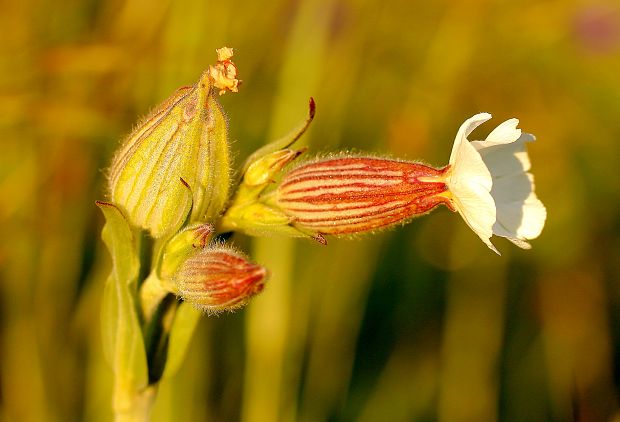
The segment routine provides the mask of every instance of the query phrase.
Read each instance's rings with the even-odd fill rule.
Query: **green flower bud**
[[[261,193],[269,184],[274,182],[273,178],[277,176],[286,165],[300,155],[303,152],[286,149],[270,153],[255,161],[249,166],[230,206],[221,220],[219,227],[221,231],[241,231],[258,236],[271,234],[275,230],[280,230],[283,226],[286,230],[291,219],[283,213],[260,202],[259,197]]]
[[[152,112],[129,136],[114,157],[109,173],[109,191],[112,201],[124,211],[131,223],[149,231],[153,237],[158,238],[174,232],[185,222],[191,209],[190,222],[206,222],[219,214],[228,198],[230,165],[226,117],[217,99],[218,93],[237,90],[236,69],[230,59],[231,51],[224,51],[218,51],[220,62],[206,70],[195,85],[181,88]]]
[[[187,227],[169,240],[163,250],[159,271],[159,276],[164,280],[170,280],[183,261],[191,255],[198,249],[202,249],[206,247],[214,232],[213,227],[209,224],[198,224]]]
[[[306,150],[295,150],[285,149],[270,153],[250,164],[244,176],[243,185],[250,187],[265,186],[273,180],[287,164],[296,158]]]
[[[292,228],[289,223],[293,220],[281,211],[262,202],[261,197],[266,189],[280,178],[283,169],[305,151],[306,147],[296,150],[288,148],[303,135],[314,118],[315,112],[315,104],[312,97],[309,102],[309,109],[307,118],[285,136],[264,146],[249,157],[244,167],[241,182],[231,203],[219,222],[218,230],[223,231],[243,231],[249,234],[258,236],[276,234],[282,234],[292,236],[299,236],[299,230]],[[318,236],[317,240],[322,241],[322,237]]]

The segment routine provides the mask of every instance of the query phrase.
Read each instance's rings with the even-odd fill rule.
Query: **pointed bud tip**
[[[318,233],[313,236],[313,239],[322,245],[327,245],[328,243],[327,239],[320,233]]]
[[[99,207],[113,206],[113,204],[104,201],[97,200],[96,199],[95,204]]]
[[[316,110],[316,106],[315,101],[313,97],[310,97],[309,104],[309,118],[312,119],[314,118]]]

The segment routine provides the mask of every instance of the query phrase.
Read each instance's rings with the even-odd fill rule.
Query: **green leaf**
[[[107,220],[102,232],[102,237],[111,255],[113,267],[104,289],[101,320],[104,349],[105,355],[115,374],[114,399],[114,408],[121,412],[134,406],[133,400],[148,385],[148,376],[147,363],[143,337],[138,316],[136,302],[136,285],[140,265],[133,233],[121,211],[113,204],[102,202],[96,202]]]
[[[168,355],[166,365],[162,379],[171,377],[176,373],[181,366],[193,334],[202,314],[202,312],[190,304],[183,302],[179,306],[176,312],[170,334],[168,349]]]

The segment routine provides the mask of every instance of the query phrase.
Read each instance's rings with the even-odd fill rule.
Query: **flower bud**
[[[243,184],[249,187],[264,186],[273,181],[273,180],[281,171],[285,166],[296,158],[306,150],[304,149],[298,150],[282,149],[268,154],[252,163],[248,168],[244,175]]]
[[[277,209],[266,205],[259,200],[260,195],[270,183],[274,183],[274,178],[278,177],[283,167],[302,153],[303,149],[298,151],[286,149],[270,153],[252,163],[247,169],[230,206],[220,221],[219,229],[223,231],[231,231],[240,230],[252,235],[267,235],[287,229],[292,231],[297,236],[298,231],[289,227],[291,218]]]
[[[305,233],[313,233],[339,235],[366,232],[386,227],[427,212],[441,203],[449,203],[444,194],[447,188],[443,180],[444,169],[436,169],[422,164],[385,159],[366,157],[342,157],[321,160],[300,166],[287,173],[267,203],[271,204],[291,218],[293,226]]]
[[[195,224],[186,228],[172,237],[167,243],[163,251],[159,271],[160,277],[164,280],[169,280],[184,261],[198,249],[202,249],[206,247],[214,232],[213,226],[209,224]]]
[[[288,148],[306,132],[315,115],[315,101],[310,97],[308,114],[304,121],[283,137],[262,147],[251,155],[247,160],[242,171],[242,178],[234,197],[219,222],[218,229],[222,231],[242,231],[250,235],[265,236],[276,234],[281,234],[291,236],[301,236],[300,231],[290,225],[291,218],[278,209],[264,203],[261,199],[263,192],[278,179],[281,177],[282,170],[306,150],[306,148],[294,149]],[[316,240],[325,241],[319,235]]]
[[[191,222],[205,222],[219,214],[228,197],[230,164],[226,118],[217,100],[217,91],[237,90],[236,69],[230,60],[231,51],[223,55],[218,52],[225,59],[205,72],[194,86],[181,88],[152,112],[129,136],[114,157],[109,173],[109,190],[112,201],[123,209],[132,224],[150,231],[153,237],[161,237],[177,230],[186,219],[191,209]]]
[[[209,313],[215,313],[225,310],[232,311],[245,305],[251,297],[263,291],[267,271],[264,267],[250,262],[241,254],[229,248],[223,247],[201,249],[182,263],[173,279],[179,294],[184,300]]]

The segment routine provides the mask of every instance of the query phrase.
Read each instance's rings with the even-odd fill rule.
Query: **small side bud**
[[[296,150],[285,149],[269,153],[250,164],[245,173],[231,204],[220,221],[219,228],[223,231],[231,231],[240,230],[250,234],[259,236],[273,234],[273,232],[288,231],[296,232],[296,230],[290,227],[291,218],[277,209],[263,203],[260,199],[261,194],[270,183],[275,183],[275,178],[279,178],[282,170],[285,166],[299,156],[306,149]]]
[[[287,164],[294,160],[306,150],[305,149],[297,150],[286,149],[273,152],[261,158],[250,164],[244,175],[243,183],[249,186],[259,186],[268,184],[269,182],[273,182],[273,180]]]
[[[296,150],[288,148],[304,134],[315,116],[315,104],[312,97],[309,102],[308,117],[285,136],[264,146],[255,152],[247,159],[242,171],[241,182],[232,200],[219,222],[218,228],[222,231],[231,231],[240,230],[255,236],[278,234],[282,234],[290,236],[300,236],[300,231],[289,224],[293,220],[278,209],[264,203],[261,196],[268,186],[281,177],[282,170],[304,152],[306,148]],[[311,232],[309,236],[315,236]]]
[[[200,250],[183,262],[176,273],[173,279],[179,294],[184,300],[209,313],[216,313],[226,310],[231,311],[242,307],[255,295],[262,291],[267,277],[267,270],[263,267],[249,261],[246,257],[235,251],[225,247],[217,247]]]
[[[188,227],[174,236],[165,246],[162,254],[159,272],[160,277],[164,280],[169,280],[184,261],[198,249],[202,249],[206,247],[214,232],[213,226],[209,224],[196,224]]]

